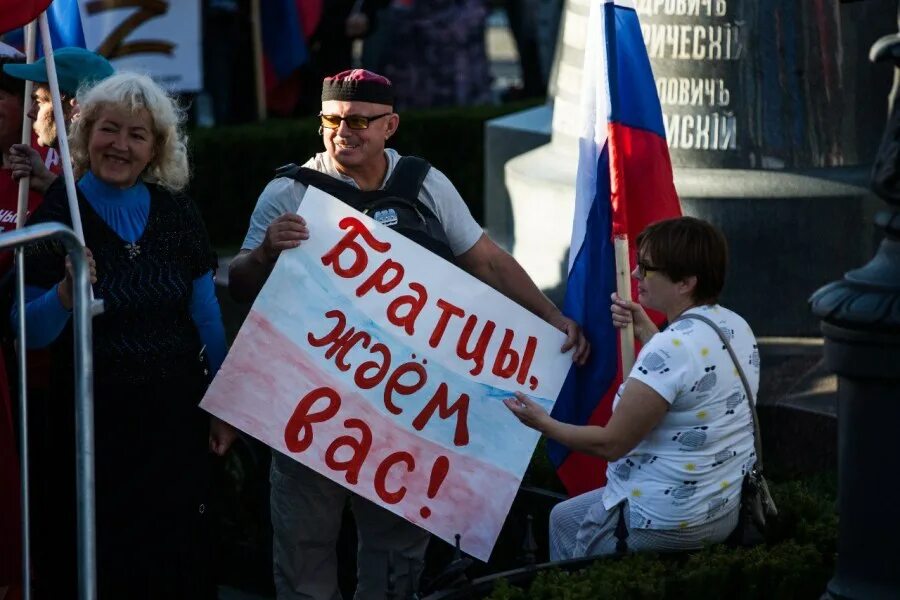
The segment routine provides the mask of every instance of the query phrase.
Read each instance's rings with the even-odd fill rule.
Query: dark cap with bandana
[[[385,77],[364,69],[353,69],[344,71],[333,76],[324,78],[321,99],[324,102],[329,100],[366,102],[394,106],[394,93],[392,83]]]

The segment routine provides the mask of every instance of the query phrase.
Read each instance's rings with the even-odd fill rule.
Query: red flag
[[[5,33],[23,26],[36,19],[50,5],[52,0],[0,0],[0,33]]]

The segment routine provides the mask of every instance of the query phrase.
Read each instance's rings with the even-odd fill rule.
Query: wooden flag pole
[[[630,302],[632,298],[631,289],[631,271],[628,246],[628,239],[626,235],[617,235],[614,240],[616,271],[617,294],[622,299]],[[627,378],[634,364],[635,356],[634,328],[632,323],[625,328],[619,330],[623,381]]]
[[[264,72],[264,64],[262,42],[262,30],[260,0],[252,0],[251,5],[252,39],[257,107],[257,117],[258,121],[264,121],[267,117],[266,96]]]

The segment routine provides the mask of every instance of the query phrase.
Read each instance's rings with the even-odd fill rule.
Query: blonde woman
[[[124,73],[112,76],[79,95],[80,114],[71,131],[71,146],[86,244],[92,254],[92,279],[96,296],[104,301],[105,311],[94,319],[96,508],[100,597],[114,598],[213,598],[206,562],[208,507],[206,477],[208,448],[223,454],[234,437],[233,430],[217,421],[210,430],[209,418],[197,407],[211,375],[222,362],[225,352],[224,332],[212,278],[215,261],[202,220],[192,201],[181,193],[189,178],[182,113],[172,99],[147,76]],[[28,347],[52,347],[55,388],[61,402],[50,433],[58,443],[59,468],[51,483],[59,494],[60,530],[57,566],[75,565],[71,395],[72,367],[72,275],[58,244],[34,246],[27,259],[28,302],[26,307]],[[55,221],[71,224],[63,180],[57,179],[29,223]],[[73,578],[64,576],[52,580],[46,597],[74,597]]]

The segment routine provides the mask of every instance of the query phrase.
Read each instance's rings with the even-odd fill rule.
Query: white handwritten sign
[[[525,390],[549,411],[571,366],[571,355],[558,351],[566,336],[486,285],[394,231],[314,188],[308,189],[299,212],[310,225],[310,239],[296,249],[283,253],[256,301],[225,362],[200,406],[314,470],[452,543],[458,533],[463,551],[487,561],[540,435],[520,424],[501,402],[515,390]]]

